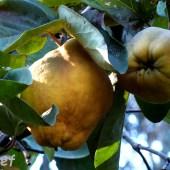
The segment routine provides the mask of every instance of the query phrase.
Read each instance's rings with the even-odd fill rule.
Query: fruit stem
[[[62,45],[60,40],[56,38],[57,37],[53,34],[49,32],[48,33],[49,35],[56,44],[57,46],[61,46]]]

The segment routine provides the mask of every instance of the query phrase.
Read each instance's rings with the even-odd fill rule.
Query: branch
[[[148,170],[152,170],[151,169],[148,163],[145,158],[141,152],[141,150],[144,150],[149,152],[158,156],[165,161],[166,161],[166,163],[162,169],[162,170],[166,170],[170,163],[170,157],[169,157],[163,153],[157,151],[145,146],[143,146],[140,144],[135,143],[130,137],[129,139],[129,136],[125,133],[124,135],[123,133],[123,137],[122,135],[123,139],[124,139],[128,142],[137,153],[140,154],[140,155],[142,158]]]
[[[151,170],[151,168],[148,163],[141,151],[141,147],[143,147],[141,145],[136,143],[130,138],[125,134],[123,135],[123,139],[125,139],[132,147],[141,157],[143,160],[148,170]]]

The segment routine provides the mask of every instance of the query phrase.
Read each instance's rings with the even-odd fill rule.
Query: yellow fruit
[[[141,31],[135,35],[127,45],[128,55],[128,63],[129,67],[127,73],[122,75],[118,75],[118,81],[121,86],[125,89],[134,94],[138,96],[144,100],[153,103],[164,103],[170,101],[170,31],[168,30],[155,27],[150,27]]]
[[[54,104],[59,107],[60,112],[57,118],[55,126],[44,127],[40,126],[36,127],[31,126],[31,131],[37,142],[41,145],[55,147],[59,146],[65,149],[70,149],[68,150],[79,148],[87,139],[92,131],[110,108],[113,101],[113,88],[109,79],[105,73],[91,58],[85,50],[75,39],[72,39],[67,41],[64,45],[48,53],[41,59],[35,62],[30,68],[33,79],[33,84],[26,89],[22,94],[22,98],[36,110],[40,114],[41,114],[50,108]]]

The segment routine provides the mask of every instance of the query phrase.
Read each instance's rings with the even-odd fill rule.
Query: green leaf
[[[77,38],[84,47],[91,55],[94,60],[97,63],[104,69],[113,70],[113,69],[108,60],[108,55],[107,46],[101,33],[89,22],[83,17],[71,9],[65,6],[61,5],[58,10],[59,14],[59,20],[55,20],[46,24],[40,26],[36,28],[28,30],[21,34],[19,38],[15,41],[10,44],[4,51],[9,52],[14,50],[21,46],[22,46],[23,42],[25,43],[29,43],[30,39],[30,37],[35,37],[40,36],[45,33],[49,32],[54,34],[64,29],[71,35]]]
[[[88,5],[103,11],[110,15],[113,19],[119,23],[124,26],[129,26],[130,23],[134,25],[134,23],[140,22],[145,23],[147,24],[152,18],[153,14],[155,13],[155,9],[156,3],[154,4],[149,0],[142,1],[130,0],[129,1],[125,0],[116,0],[112,1],[96,0],[93,1],[89,0],[84,0],[82,1]]]
[[[23,91],[26,87],[32,83],[32,77],[30,71],[26,68],[19,68],[17,69],[11,70],[7,72],[3,78],[4,79],[0,79],[0,100],[3,100],[11,98],[15,96],[19,93]]]
[[[168,112],[170,108],[170,102],[163,104],[155,104],[146,102],[140,99],[139,97],[135,96],[136,100],[139,105],[139,108],[140,106],[142,112],[145,116],[147,118],[151,121],[155,123],[159,122],[164,119]]]
[[[15,50],[23,45],[24,42],[26,44],[30,42],[33,37],[35,37],[35,38],[40,36],[40,38],[43,34],[43,36],[49,32],[54,34],[60,31],[66,26],[64,25],[67,25],[65,21],[61,20],[54,20],[46,24],[44,24],[38,27],[31,29],[28,30],[23,32],[15,41],[13,41],[9,44],[8,45],[4,50],[4,52],[8,53]]]
[[[166,4],[168,16],[169,22],[170,20],[170,1],[168,0],[166,0]]]
[[[0,4],[0,38],[0,50],[4,50],[11,42],[16,40],[22,32],[28,29],[36,27],[44,23],[48,22],[52,19],[56,18],[56,14],[54,17],[51,11],[51,13],[50,14],[50,9],[46,10],[48,8],[35,2],[31,2],[27,0],[17,1],[19,0],[5,0],[4,2]]]
[[[93,163],[93,162],[90,157],[90,156],[87,157],[79,159],[64,159],[58,158],[56,159],[57,163],[57,166],[59,170],[68,170],[69,167],[69,170],[95,170]],[[105,170],[104,168],[103,170]]]
[[[159,16],[155,16],[153,20],[152,21],[151,25],[156,27],[160,27],[166,29],[168,29],[168,22],[169,24],[168,20],[169,21],[168,17]]]
[[[15,55],[7,54],[3,52],[0,51],[0,65],[6,67],[16,68],[21,67],[25,65],[26,56],[24,55]]]
[[[10,168],[18,168],[15,170],[22,170],[20,169],[24,170],[28,170],[28,165],[26,163],[23,153],[21,151],[17,151],[17,150],[12,149],[10,150],[6,153],[6,154],[10,156],[13,156],[14,158],[14,159],[12,163],[12,167]],[[8,169],[11,170],[13,169]]]
[[[168,123],[169,125],[170,123],[170,108],[167,114],[164,119],[164,121]]]
[[[96,63],[104,69],[109,70],[113,70],[113,69],[108,59],[108,51],[107,46],[105,42],[104,38],[97,28],[92,25],[88,20],[71,9],[63,5],[62,5],[58,8],[59,18],[65,20],[66,24],[65,27],[66,31],[76,38],[83,46],[89,53]]]
[[[95,156],[95,166],[97,167],[96,170],[118,170],[119,166],[119,161],[120,147],[122,132],[124,121],[124,117],[126,105],[126,101],[124,97],[124,92],[117,87],[116,88],[115,96],[114,98],[114,102],[111,110],[107,115],[104,121],[103,127],[102,127],[99,139],[98,148],[96,151]],[[104,160],[103,155],[103,153],[106,157]],[[107,151],[105,154],[104,151]],[[110,151],[108,151],[109,149],[110,147]]]
[[[136,5],[136,1],[134,0],[127,1],[125,0],[116,0],[107,2],[102,0],[93,0],[95,1],[88,0],[84,0],[82,1],[88,5],[103,11],[110,15],[111,17],[119,23],[124,25],[128,24],[130,20],[136,12],[135,8],[134,8]]]
[[[46,155],[49,162],[53,160],[55,152],[55,148],[45,147],[43,147],[44,152]]]
[[[82,2],[80,1],[82,0],[38,0],[41,2],[49,6],[50,7],[57,7],[63,4],[67,5],[71,5],[74,6],[72,5],[77,5]]]
[[[32,64],[37,60],[41,58],[48,52],[56,48],[56,44],[55,43],[52,39],[48,38],[47,42],[44,47],[45,48],[43,48],[38,52],[31,55],[30,54],[28,58],[27,56],[26,63],[27,65],[31,65]]]
[[[24,84],[14,81],[10,80],[0,79],[0,100],[3,100],[11,98],[15,96],[19,93],[23,91],[27,86],[28,85]]]
[[[116,142],[112,144],[112,145],[97,149],[95,157],[96,157],[94,164],[95,164],[95,168],[96,168],[102,164],[106,161],[110,159],[110,158],[116,154],[119,149],[120,145],[120,142]]]
[[[39,114],[35,112],[37,111],[35,111],[28,105],[22,100],[16,97],[14,98],[13,98],[3,101],[3,102],[17,118],[21,120],[25,123],[35,125],[43,125],[43,126],[47,125],[47,123],[43,121],[43,119],[38,115]]]
[[[47,37],[33,37],[28,41],[30,42],[24,43],[23,41],[23,45],[18,48],[17,47],[17,52],[19,52],[21,54],[25,54],[30,55],[37,52],[43,48],[47,41]]]
[[[2,102],[0,105],[0,130],[5,133],[11,136],[15,136],[22,133],[24,131],[25,127],[26,126],[21,125],[21,121],[15,117],[5,105],[2,105]]]
[[[0,79],[4,77],[6,73],[7,75],[8,71],[12,68],[9,67],[6,67],[0,66]]]

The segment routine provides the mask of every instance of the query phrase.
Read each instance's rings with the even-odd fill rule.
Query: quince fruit
[[[22,98],[37,111],[40,115],[51,107],[53,104],[59,107],[59,113],[57,116],[55,125],[51,126],[30,126],[32,135],[40,145],[52,147],[61,147],[64,149],[73,150],[78,148],[84,144],[95,127],[101,121],[112,106],[113,98],[113,87],[105,71],[98,66],[92,59],[83,47],[78,42],[76,39],[71,39],[55,50],[49,52],[42,58],[38,60],[29,67],[33,78],[33,84],[28,87],[22,94]]]
[[[136,95],[142,99],[148,102],[153,103],[165,103],[170,101],[170,31],[168,30],[156,27],[149,27],[139,32],[127,43],[128,59],[128,71],[124,74],[118,76],[118,81],[121,86],[128,91]]]

